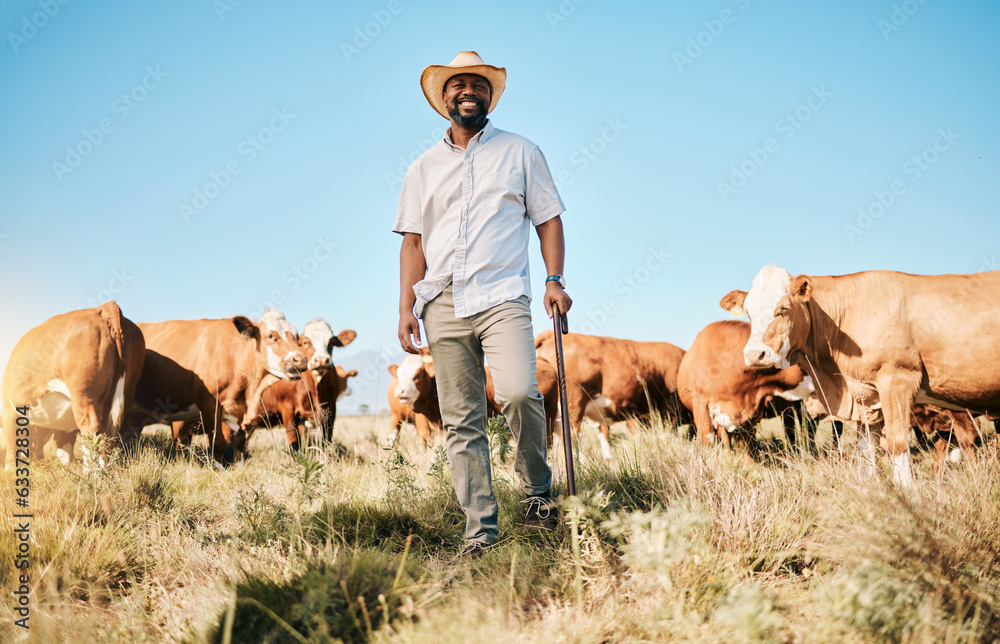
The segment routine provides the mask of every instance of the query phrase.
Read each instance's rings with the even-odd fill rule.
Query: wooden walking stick
[[[561,420],[565,453],[568,495],[575,496],[575,476],[572,446],[572,435],[569,420],[565,371],[565,363],[562,339],[562,335],[568,333],[568,320],[566,315],[561,312],[557,304],[553,304],[554,335],[557,361],[558,382],[560,397]]]

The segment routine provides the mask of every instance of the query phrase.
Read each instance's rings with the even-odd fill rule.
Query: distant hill
[[[384,347],[380,352],[369,350],[340,359],[335,349],[333,356],[334,362],[347,370],[357,369],[359,375],[349,379],[348,383],[351,394],[340,399],[337,405],[337,414],[377,413],[388,411],[386,388],[391,377],[387,367],[392,364],[399,364],[406,354],[398,345],[394,348]],[[367,410],[361,408],[367,404]]]

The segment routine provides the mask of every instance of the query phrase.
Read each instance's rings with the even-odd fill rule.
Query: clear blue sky
[[[1000,263],[1000,3],[984,1],[893,0],[812,3],[772,0],[613,3],[594,0],[454,4],[427,0],[274,3],[257,1],[104,2],[7,0],[0,13],[0,366],[21,335],[50,316],[114,297],[132,321],[253,315],[274,298],[297,328],[316,315],[359,335],[335,360],[360,363],[374,351],[396,352],[399,237],[391,233],[401,176],[408,160],[438,137],[446,124],[425,101],[417,80],[426,64],[445,64],[465,48],[508,70],[507,89],[491,119],[498,126],[539,143],[562,187],[568,248],[566,275],[574,302],[572,329],[643,340],[666,340],[686,348],[703,325],[726,316],[716,303],[731,288],[747,288],[759,267],[776,262],[793,273],[837,274],[869,269],[893,269],[919,273],[975,272]],[[384,364],[379,375],[352,404],[383,405]],[[533,239],[532,269],[537,294],[545,273]],[[551,328],[536,299],[535,330]]]

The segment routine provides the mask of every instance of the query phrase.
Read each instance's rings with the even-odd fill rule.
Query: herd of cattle
[[[183,320],[136,324],[124,317],[115,302],[55,316],[28,332],[14,347],[0,385],[7,466],[12,465],[21,447],[28,454],[41,455],[46,443],[53,443],[59,460],[70,461],[78,432],[84,436],[106,435],[134,441],[145,426],[156,423],[171,423],[175,440],[189,446],[196,427],[208,434],[214,457],[219,464],[241,459],[253,429],[278,421],[285,427],[289,446],[296,450],[310,423],[320,429],[326,439],[331,438],[337,399],[346,392],[347,378],[358,374],[332,365],[331,349],[353,342],[356,332],[347,329],[335,335],[327,322],[317,318],[307,324],[301,337],[280,311],[269,309],[256,324],[244,316],[210,320]],[[93,467],[93,456],[84,444],[84,466]]]
[[[912,427],[920,438],[936,434],[936,464],[981,442],[978,417],[1000,412],[1000,362],[994,358],[1000,338],[1000,272],[929,277],[877,270],[838,277],[792,276],[780,267],[768,266],[754,278],[750,292],[732,291],[720,300],[722,308],[752,321],[727,320],[707,324],[687,351],[666,342],[643,342],[570,333],[563,340],[570,427],[577,433],[586,417],[598,423],[603,457],[610,458],[609,423],[626,420],[629,427],[654,413],[677,425],[690,424],[702,445],[717,442],[729,448],[750,443],[757,423],[767,414],[781,417],[790,443],[799,424],[814,431],[817,416],[832,418],[838,440],[845,421],[855,425],[870,459],[879,440],[892,457],[894,481],[911,484],[909,437]],[[188,444],[196,426],[208,433],[217,462],[241,459],[252,429],[279,419],[293,450],[313,426],[321,429],[324,440],[331,440],[337,398],[345,393],[347,378],[358,374],[333,365],[331,350],[354,341],[355,331],[334,332],[324,320],[311,320],[300,336],[279,310],[268,310],[256,324],[245,317],[132,324],[111,301],[99,307],[58,315],[26,334],[15,347],[0,385],[8,466],[14,461],[19,413],[28,411],[36,452],[48,439],[55,442],[59,458],[70,459],[76,434],[135,437],[146,424],[170,422],[177,442]],[[394,437],[405,422],[412,422],[425,442],[442,426],[432,358],[427,350],[390,367],[388,395]],[[549,444],[560,415],[554,337],[549,330],[536,337],[537,379],[545,407]],[[488,366],[486,399],[491,414],[499,414]]]

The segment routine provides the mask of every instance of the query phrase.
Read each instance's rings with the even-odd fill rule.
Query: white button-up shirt
[[[488,121],[464,149],[451,142],[450,128],[442,139],[417,158],[406,171],[393,232],[420,234],[427,270],[424,278],[412,287],[416,295],[415,314],[419,318],[425,306],[452,283],[456,317],[467,317],[523,295],[530,296],[528,257],[529,223],[537,226],[562,213],[564,209],[545,159],[537,145],[521,136],[497,129]]]

